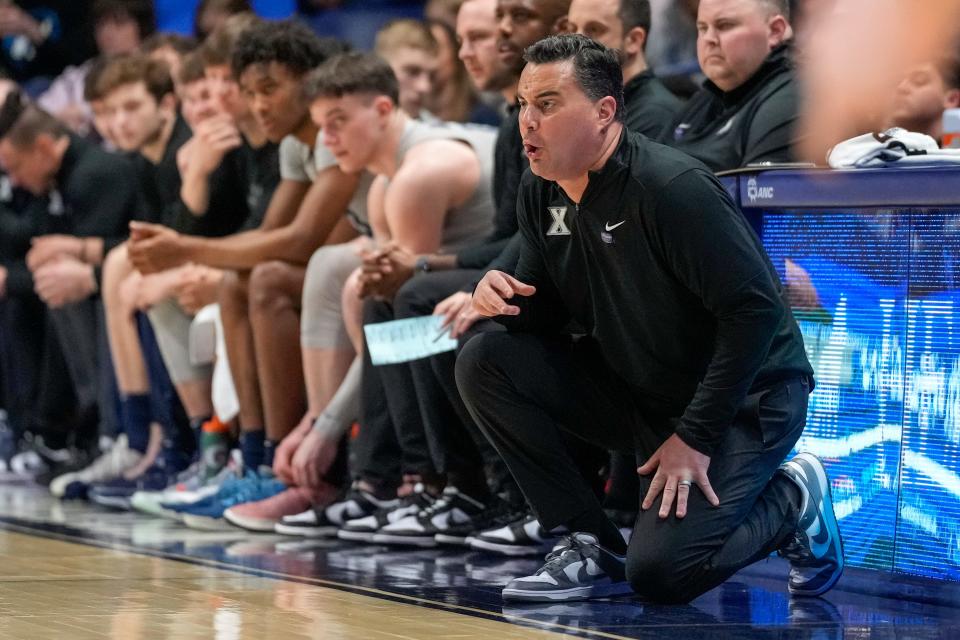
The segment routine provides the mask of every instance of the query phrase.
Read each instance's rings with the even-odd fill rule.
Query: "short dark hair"
[[[595,101],[611,95],[616,101],[616,119],[622,122],[625,118],[622,69],[618,53],[587,37],[577,34],[561,34],[547,37],[527,48],[524,53],[524,60],[530,64],[548,64],[572,60],[575,77],[579,86],[590,100]]]
[[[40,134],[47,134],[57,138],[68,134],[68,130],[65,125],[44,110],[29,102],[19,90],[14,90],[9,93],[0,110],[0,139],[5,139],[18,148],[25,148],[31,146]]]
[[[94,59],[84,79],[84,100],[89,103],[103,98],[103,94],[100,93],[98,87],[99,80],[110,59],[107,56],[101,55]]]
[[[649,35],[652,20],[651,17],[651,8],[649,0],[620,0],[620,7],[618,12],[618,16],[623,26],[624,33],[634,28],[641,27]]]
[[[112,58],[100,74],[95,90],[102,98],[121,86],[143,82],[147,90],[159,104],[166,95],[174,93],[174,87],[169,67],[165,62],[151,58],[143,53]]]
[[[141,40],[151,36],[156,30],[156,15],[152,0],[95,0],[91,8],[91,14],[94,25],[110,18],[117,21],[130,20],[136,22]]]
[[[399,104],[399,91],[397,78],[389,64],[376,54],[355,52],[335,56],[310,73],[306,80],[304,89],[307,99],[312,101],[320,97],[341,97],[345,95],[367,94],[388,96],[395,104]]]
[[[234,77],[239,79],[245,69],[253,65],[264,65],[274,62],[285,66],[295,75],[302,76],[331,57],[349,50],[349,45],[334,38],[320,38],[305,25],[295,20],[286,20],[277,22],[264,22],[253,26],[242,34],[236,44],[232,59],[232,68]]]

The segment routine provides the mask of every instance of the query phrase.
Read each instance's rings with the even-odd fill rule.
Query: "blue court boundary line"
[[[118,541],[106,541],[84,531],[67,526],[50,523],[26,521],[7,516],[0,516],[0,530],[65,542],[168,560],[196,566],[235,572],[240,574],[331,589],[393,602],[464,615],[538,630],[554,632],[577,637],[619,640],[631,640],[629,637],[596,630],[589,630],[533,620],[475,608],[430,600],[420,597],[401,594],[368,587],[364,587],[318,578],[299,576],[233,564],[217,560],[207,559],[141,547]],[[670,625],[671,629],[685,625]]]

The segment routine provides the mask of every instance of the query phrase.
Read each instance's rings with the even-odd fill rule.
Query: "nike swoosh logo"
[[[608,232],[613,230],[624,224],[625,224],[626,220],[625,220],[613,225],[609,224],[611,223],[606,223],[605,228],[606,231]]]

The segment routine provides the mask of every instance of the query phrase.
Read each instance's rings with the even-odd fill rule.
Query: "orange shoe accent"
[[[229,431],[229,425],[222,422],[220,420],[217,416],[214,416],[202,425],[202,431],[205,433],[225,433]]]

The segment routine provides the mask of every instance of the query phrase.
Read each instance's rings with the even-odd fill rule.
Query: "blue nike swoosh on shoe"
[[[807,542],[797,541],[806,548],[805,555],[794,559],[787,553],[792,565],[788,589],[792,595],[820,596],[835,585],[841,575],[844,567],[842,534],[833,508],[830,482],[822,462],[811,454],[802,452],[782,466],[787,475],[800,486],[806,501],[801,506],[801,521],[798,528]]]

